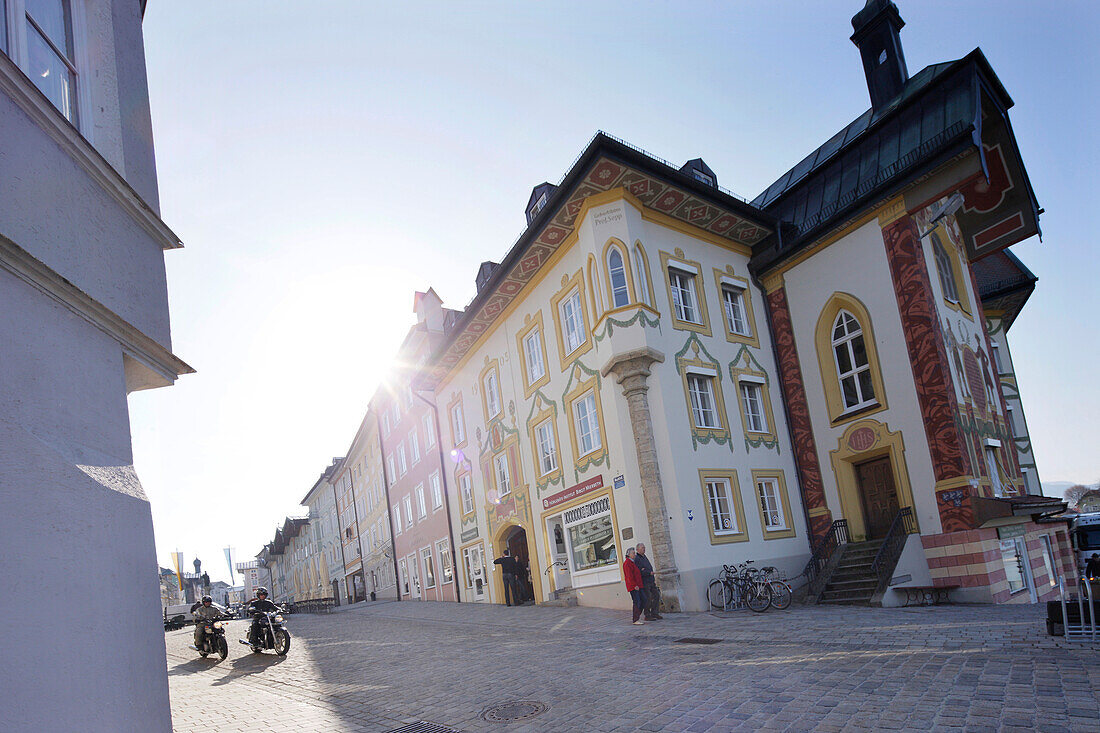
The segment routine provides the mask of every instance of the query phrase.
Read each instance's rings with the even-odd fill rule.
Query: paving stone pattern
[[[287,618],[294,642],[288,658],[252,654],[235,640],[245,634],[246,621],[232,623],[230,657],[224,661],[201,659],[189,648],[191,630],[166,633],[173,717],[176,731],[390,731],[418,720],[466,731],[802,731],[923,730],[1100,732],[1100,644],[1076,644],[1045,636],[1042,606],[989,606],[883,609],[844,607],[794,607],[786,612],[679,614],[642,626],[629,625],[626,613],[584,608],[509,607],[450,603],[382,602],[358,605],[327,615],[295,615]],[[492,705],[521,700],[545,702],[551,709],[533,718],[507,723],[485,721],[479,715]],[[711,645],[675,643],[686,636],[723,640]]]

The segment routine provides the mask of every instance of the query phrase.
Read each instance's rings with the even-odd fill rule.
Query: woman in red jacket
[[[640,571],[634,563],[634,559],[636,552],[633,547],[626,550],[626,557],[623,563],[623,574],[626,585],[633,602],[633,617],[632,621],[634,625],[644,625],[644,621],[640,619],[645,600],[642,577]]]

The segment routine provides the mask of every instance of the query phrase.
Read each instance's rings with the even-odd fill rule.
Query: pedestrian
[[[1100,578],[1100,554],[1096,553],[1093,553],[1090,559],[1086,562],[1085,573],[1086,578],[1091,579],[1095,579]]]
[[[518,586],[517,580],[518,564],[515,559],[510,556],[510,551],[505,549],[501,557],[495,559],[494,564],[501,566],[506,606],[518,605],[519,603],[517,592]]]
[[[645,601],[645,621],[664,619],[659,613],[660,591],[656,583],[653,566],[650,560],[646,555],[646,546],[640,542],[636,547],[635,563],[641,575]]]
[[[640,618],[645,602],[645,598],[640,571],[634,561],[637,553],[633,547],[626,550],[626,557],[623,562],[623,575],[627,589],[631,596],[633,604],[632,614],[632,624],[637,625],[644,625],[645,621]]]

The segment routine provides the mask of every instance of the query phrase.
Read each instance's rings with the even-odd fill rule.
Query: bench
[[[949,586],[910,586],[895,588],[896,591],[905,591],[906,599],[903,606],[920,605],[937,605],[950,602],[949,593],[961,586],[955,585]]]

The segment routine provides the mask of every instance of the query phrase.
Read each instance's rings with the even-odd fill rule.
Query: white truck
[[[1100,512],[1091,512],[1077,515],[1072,524],[1072,534],[1076,560],[1080,577],[1084,578],[1086,562],[1095,554],[1100,554]]]

